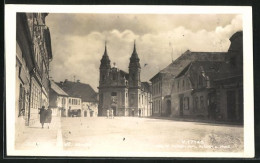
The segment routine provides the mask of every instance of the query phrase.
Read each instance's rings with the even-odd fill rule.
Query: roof
[[[149,80],[151,81],[158,76],[160,76],[157,74],[172,74],[173,76],[177,76],[181,71],[193,61],[224,61],[226,52],[192,52],[188,50],[181,55],[181,56],[171,63],[166,67],[155,75]]]
[[[129,74],[126,72],[120,69],[119,70],[121,75],[124,75],[127,80],[129,79]]]
[[[147,82],[141,82],[141,86],[144,90],[146,92],[151,92],[151,87],[149,83]]]
[[[59,95],[66,96],[68,96],[68,94],[61,89],[54,81],[49,82],[51,83],[51,89]]]
[[[74,82],[65,80],[64,82],[57,83],[69,96],[78,97],[80,97],[81,98],[83,102],[97,102],[97,94],[92,87],[88,84],[82,83],[78,81],[79,82]]]
[[[222,81],[227,79],[241,77],[242,75],[243,74],[239,71],[235,71],[233,67],[229,63],[218,61],[193,61],[183,69],[183,70],[175,77],[178,78],[187,74],[191,74],[190,69],[191,69],[194,71],[202,71],[204,72],[206,76],[208,76],[210,80],[215,81]]]
[[[243,31],[239,31],[235,33],[230,37],[229,41],[230,40],[231,41],[239,37],[243,37]]]

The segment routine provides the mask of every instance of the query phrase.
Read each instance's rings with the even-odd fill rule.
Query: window
[[[69,104],[71,104],[71,99],[69,99]]]
[[[184,109],[189,110],[189,97],[184,97]]]
[[[125,99],[123,95],[122,97],[122,103],[124,104],[125,103]]]
[[[62,98],[62,104],[65,104],[66,103],[66,99],[64,98]]]
[[[113,92],[112,91],[111,96],[117,96],[117,92]]]
[[[198,97],[195,97],[194,104],[194,110],[197,110],[198,108],[199,103],[198,102]]]
[[[200,96],[200,106],[201,108],[199,109],[204,109],[204,100],[203,96]]]
[[[186,83],[186,89],[189,89],[189,80],[187,78]]]
[[[184,91],[185,89],[185,81],[183,79],[183,86],[182,87]]]

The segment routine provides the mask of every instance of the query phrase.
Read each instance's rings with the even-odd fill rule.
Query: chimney
[[[77,83],[81,82],[79,81],[81,80],[77,80]]]
[[[67,82],[69,80],[67,79],[66,78],[64,82]]]

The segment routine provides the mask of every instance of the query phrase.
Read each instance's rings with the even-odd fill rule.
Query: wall
[[[115,103],[116,111],[116,115],[119,116],[125,116],[126,112],[126,107],[127,109],[128,103],[126,97],[126,92],[128,97],[129,96],[128,89],[124,88],[115,88],[109,87],[111,88],[105,88],[99,89],[99,95],[103,97],[100,97],[99,100],[99,111],[101,111],[101,115],[104,116],[106,116],[107,112],[107,109],[111,109],[112,99],[111,94],[112,92],[116,92],[115,101],[116,99],[116,105]]]
[[[93,118],[94,117],[97,117],[98,113],[98,104],[94,102],[82,102],[82,107],[83,113],[84,115],[82,116],[86,117],[90,117],[92,113]]]

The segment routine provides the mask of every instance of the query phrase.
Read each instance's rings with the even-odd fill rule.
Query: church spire
[[[110,68],[111,66],[110,65],[110,61],[109,57],[107,53],[107,43],[105,40],[105,48],[103,56],[102,56],[100,68]]]
[[[134,39],[134,46],[132,55],[131,55],[129,67],[133,67],[134,66],[140,68],[140,63],[139,62],[140,60],[137,53],[136,48],[136,42]]]

